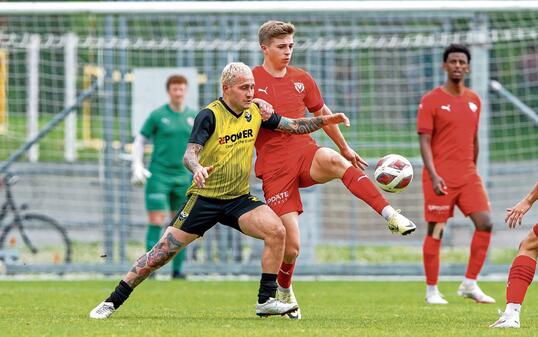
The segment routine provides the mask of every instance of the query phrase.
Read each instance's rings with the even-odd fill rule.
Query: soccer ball
[[[374,173],[375,181],[379,187],[385,191],[393,193],[397,193],[402,191],[409,185],[413,178],[413,169],[411,163],[403,156],[395,154],[389,154],[378,161]]]

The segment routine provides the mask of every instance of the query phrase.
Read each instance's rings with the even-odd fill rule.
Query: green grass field
[[[330,244],[316,246],[316,262],[323,263],[363,263],[378,264],[403,263],[415,263],[422,266],[422,246],[374,245],[363,244],[354,247]],[[103,251],[102,242],[87,242],[73,241],[73,251],[72,262],[77,263],[102,263],[102,258],[98,256]],[[442,247],[441,252],[441,259],[444,263],[467,264],[469,257],[469,247]],[[490,248],[488,255],[488,263],[510,265],[517,252],[516,248]],[[35,262],[46,263],[53,263],[52,259],[46,260],[52,255],[53,249],[43,249],[43,257],[33,254],[20,241],[19,252],[22,262],[29,263]],[[144,243],[137,241],[128,241],[126,248],[127,260],[131,262],[136,260],[141,254],[145,253]],[[197,253],[203,257],[204,262],[207,258],[205,246],[201,245]],[[212,261],[219,262],[218,257],[214,256]],[[245,245],[244,249],[251,249],[250,246]]]
[[[450,304],[446,306],[427,306],[423,300],[423,283],[417,282],[314,281],[295,283],[295,292],[299,299],[304,319],[300,321],[291,321],[280,317],[262,318],[255,317],[254,310],[258,284],[254,281],[161,281],[149,280],[140,286],[113,317],[105,321],[93,321],[88,318],[89,311],[111,292],[116,281],[0,281],[0,335],[5,336],[229,336],[237,337],[248,336],[418,336],[463,336],[467,337],[488,336],[536,336],[538,329],[538,298],[534,289],[530,289],[522,315],[522,328],[518,330],[502,331],[489,329],[488,325],[497,319],[497,308],[504,308],[504,282],[482,282],[482,288],[497,299],[498,305],[481,305],[455,296],[458,282],[441,282],[440,287]]]

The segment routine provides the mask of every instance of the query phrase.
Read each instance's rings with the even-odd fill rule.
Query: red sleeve
[[[420,134],[425,133],[430,134],[433,132],[433,128],[434,106],[430,100],[425,97],[423,97],[420,103],[418,108],[417,119],[417,133]]]
[[[305,85],[306,95],[304,99],[305,106],[306,106],[309,112],[314,112],[320,110],[323,106],[325,104],[318,87],[314,79],[306,72],[305,81]]]

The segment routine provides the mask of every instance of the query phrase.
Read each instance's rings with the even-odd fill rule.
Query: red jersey
[[[271,75],[261,66],[257,66],[252,70],[255,80],[254,97],[265,100],[273,106],[275,111],[282,116],[290,118],[304,118],[306,110],[313,112],[320,110],[324,104],[323,98],[316,83],[309,73],[299,68],[288,66],[285,76],[278,78]],[[277,169],[281,165],[285,165],[303,146],[315,143],[310,135],[293,135],[266,129],[261,129],[259,133],[255,144],[257,153],[255,172],[259,178],[264,171]]]
[[[465,184],[470,176],[476,173],[476,166],[474,162],[475,150],[474,141],[477,134],[480,117],[481,107],[480,97],[467,87],[461,96],[454,96],[444,91],[441,87],[437,87],[422,97],[417,116],[417,130],[418,134],[427,133],[431,134],[431,144],[434,164],[437,172],[445,181],[448,186],[455,187]],[[423,174],[429,179],[429,174],[425,168]]]

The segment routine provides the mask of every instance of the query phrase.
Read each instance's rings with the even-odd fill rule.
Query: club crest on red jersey
[[[475,113],[476,113],[476,112],[478,108],[478,107],[475,103],[471,102],[469,102],[468,105],[472,112]]]
[[[294,82],[294,86],[297,92],[300,93],[304,92],[305,88],[303,83],[299,82]]]

